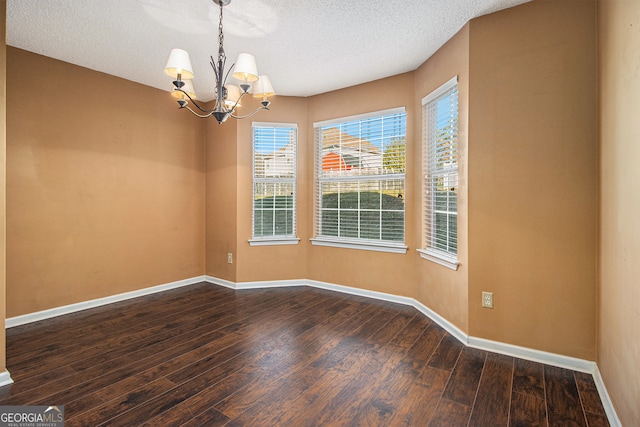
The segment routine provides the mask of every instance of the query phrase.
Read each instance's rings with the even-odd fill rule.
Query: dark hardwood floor
[[[7,366],[16,383],[0,388],[0,405],[65,405],[66,426],[219,426],[608,426],[607,420],[594,383],[590,375],[466,347],[425,316],[410,307],[305,287],[234,291],[208,284],[199,284],[13,328],[7,330]]]

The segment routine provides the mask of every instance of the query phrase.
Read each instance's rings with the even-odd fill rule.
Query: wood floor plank
[[[393,318],[386,323],[384,328],[381,328],[369,338],[369,342],[387,343],[393,339],[416,315],[416,313],[405,313],[397,314],[390,312],[394,314]]]
[[[443,397],[470,407],[472,406],[475,398],[487,355],[485,351],[480,350],[469,347],[464,347],[461,352],[443,395]]]
[[[401,404],[395,416],[390,419],[389,426],[426,426],[432,418],[450,375],[447,371],[425,366],[411,385],[407,395],[407,399]]]
[[[510,427],[548,427],[545,400],[536,397],[530,394],[523,394],[514,391],[512,394],[510,410]]]
[[[561,425],[564,426],[586,426],[586,422],[573,372],[566,369],[545,365],[544,369],[545,379],[546,397],[548,409],[548,421],[551,426]]]
[[[440,326],[432,322],[423,332],[409,349],[405,357],[407,361],[411,362],[417,371],[428,363],[432,357],[442,340],[447,334]]]
[[[584,410],[588,414],[593,414],[606,418],[606,414],[592,375],[580,372],[574,372],[574,375]]]
[[[388,425],[393,418],[397,417],[401,413],[410,392],[418,374],[411,363],[405,361],[401,361],[387,374],[381,382],[374,381],[370,381],[373,391],[371,398],[363,404],[355,405],[357,411],[351,419],[355,425]]]
[[[587,412],[586,415],[589,427],[609,427],[610,425],[606,416],[607,415],[596,414]]]
[[[428,425],[431,427],[457,427],[466,426],[468,422],[471,410],[469,406],[447,399],[442,398],[439,403],[435,413]]]
[[[507,426],[509,421],[510,402],[512,391],[512,387],[514,358],[494,353],[488,353],[485,364],[469,423],[469,427],[483,427],[488,425],[497,426]]]
[[[132,392],[104,404],[92,411],[77,413],[74,411],[70,411],[68,416],[66,411],[65,413],[66,417],[65,421],[65,425],[74,426],[97,426],[103,422],[119,415],[141,404],[147,400],[174,388],[176,385],[164,378],[160,378],[139,388]]]
[[[452,371],[462,350],[463,346],[454,336],[446,334],[443,338],[428,362],[428,365],[432,367],[448,371]]]
[[[431,321],[429,318],[418,313],[411,320],[392,340],[390,343],[399,347],[410,348],[422,334],[426,328],[430,325]]]
[[[211,408],[199,414],[190,420],[180,425],[182,427],[201,427],[205,426],[210,427],[217,427],[228,426],[230,419],[218,411],[214,408]],[[159,424],[149,423],[145,423],[149,427],[157,427]]]
[[[522,359],[515,359],[514,364],[514,371],[513,388],[514,392],[530,395],[544,401],[545,398],[544,373],[544,365],[540,363],[535,362]]]

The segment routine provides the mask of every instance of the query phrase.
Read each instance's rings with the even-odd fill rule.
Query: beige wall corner
[[[205,147],[206,173],[206,274],[221,279],[236,282],[237,260],[237,244],[236,240],[238,223],[237,214],[237,171],[238,167],[237,160],[238,133],[237,124],[234,119],[230,119],[222,125],[218,124],[212,117],[203,121],[206,127]],[[232,254],[232,263],[228,263],[228,254]]]
[[[640,262],[640,226],[638,222],[640,213],[640,2],[633,0],[600,0],[598,4],[599,109],[600,211],[599,244],[598,335],[597,347],[599,369],[622,424],[626,426],[640,425]]]
[[[595,40],[596,2],[559,0],[555,1],[535,1],[470,21],[469,151],[469,335],[589,360],[595,360],[596,170],[596,47]],[[481,291],[494,292],[494,309],[481,308]]]

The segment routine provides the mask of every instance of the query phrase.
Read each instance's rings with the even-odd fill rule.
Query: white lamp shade
[[[178,74],[181,74],[181,80],[187,80],[192,79],[194,76],[189,55],[187,51],[175,48],[171,50],[171,51],[165,67],[165,73],[176,79]]]
[[[265,75],[260,75],[258,80],[253,83],[253,97],[265,97],[274,96],[275,92],[273,88],[269,78]]]
[[[186,91],[191,98],[192,99],[196,99],[196,96],[194,88],[191,80],[185,80],[184,83],[185,83],[182,89],[185,93]],[[172,91],[172,96],[177,97],[175,98],[181,99],[186,98],[184,94],[177,90]]]
[[[236,104],[240,97],[240,88],[234,85],[227,85],[225,87],[227,91],[227,97],[224,102],[227,108],[240,107],[241,105],[240,103]]]
[[[246,53],[241,53],[238,57],[234,67],[233,77],[241,81],[246,82],[253,82],[258,80],[258,76],[256,64],[254,56],[250,54]]]

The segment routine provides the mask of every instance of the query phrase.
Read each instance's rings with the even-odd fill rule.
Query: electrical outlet
[[[484,292],[483,290],[482,295],[482,307],[485,308],[493,308],[493,293],[491,292]]]
[[[233,255],[232,253],[228,253],[227,256],[227,260],[228,264],[232,264],[233,262]]]

